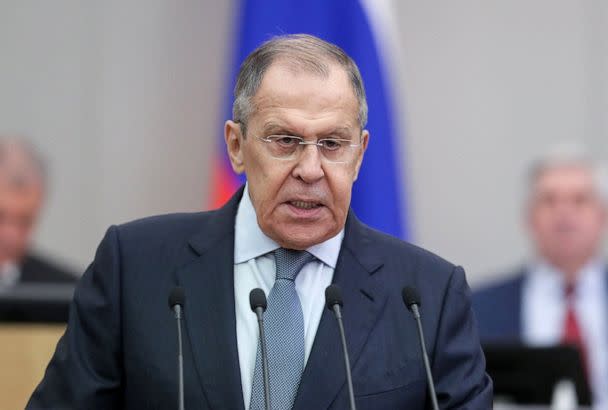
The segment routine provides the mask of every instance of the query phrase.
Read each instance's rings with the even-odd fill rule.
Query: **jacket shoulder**
[[[412,268],[417,271],[422,270],[426,270],[434,272],[439,272],[450,273],[456,268],[455,264],[432,252],[419,246],[413,244],[366,226],[364,228],[365,234],[376,249],[388,260],[397,259],[400,264],[413,265]]]
[[[181,236],[190,236],[204,229],[205,225],[214,218],[214,214],[218,211],[207,211],[203,212],[181,213],[168,214],[145,217],[115,226],[121,238],[131,240],[144,239],[147,241],[154,240],[154,238],[173,238]]]
[[[505,278],[489,284],[484,285],[474,291],[473,294],[474,303],[482,305],[491,304],[495,303],[498,300],[503,300],[512,296],[516,295],[520,292],[524,282],[525,274],[522,270],[519,270]]]
[[[66,283],[75,282],[77,279],[77,274],[69,269],[57,263],[53,260],[37,253],[28,253],[23,260],[21,266],[22,276],[21,280],[25,282],[51,282]]]
[[[477,290],[473,294],[473,307],[477,320],[481,340],[485,343],[500,342],[519,342],[521,337],[521,305],[523,285],[525,276],[522,271],[513,276],[483,287]]]

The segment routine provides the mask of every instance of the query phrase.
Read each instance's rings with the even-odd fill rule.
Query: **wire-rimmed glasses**
[[[264,142],[268,152],[273,158],[281,160],[295,160],[299,158],[307,145],[316,145],[322,157],[322,158],[332,163],[347,163],[353,160],[357,151],[361,144],[354,144],[352,140],[333,138],[324,138],[314,141],[307,141],[301,137],[289,135],[268,135],[270,136],[257,137],[260,141]]]

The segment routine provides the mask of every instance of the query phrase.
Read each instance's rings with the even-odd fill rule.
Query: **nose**
[[[324,172],[321,160],[321,155],[317,146],[313,145],[305,145],[302,153],[296,165],[293,170],[293,176],[307,183],[312,183],[316,182],[324,177]]]

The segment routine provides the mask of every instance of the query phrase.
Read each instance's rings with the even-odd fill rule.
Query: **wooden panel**
[[[54,352],[57,341],[64,332],[65,325],[17,324],[0,324],[0,409],[23,409],[33,390],[40,381],[43,375],[49,360]]]

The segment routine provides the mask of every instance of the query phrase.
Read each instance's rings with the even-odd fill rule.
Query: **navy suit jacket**
[[[166,409],[175,408],[177,399],[176,322],[167,305],[167,295],[176,284],[182,286],[186,292],[184,346],[185,408],[244,410],[237,348],[233,280],[234,220],[242,189],[225,207],[211,212],[154,217],[110,228],[100,245],[95,258],[77,287],[66,332],[60,340],[42,381],[28,403],[27,409]],[[428,409],[427,387],[415,322],[402,303],[401,290],[404,285],[415,286],[421,294],[423,325],[441,408],[481,410],[492,407],[492,384],[485,372],[485,361],[480,347],[468,288],[463,270],[428,252],[366,227],[351,212],[348,217],[343,241],[333,280],[342,290],[344,302],[343,312],[357,403],[360,410]],[[295,410],[348,409],[348,400],[338,327],[331,312],[326,309],[322,316],[294,405]]]
[[[473,306],[478,323],[480,339],[484,343],[520,343],[522,340],[522,295],[526,272],[523,268],[513,277],[495,284],[485,287],[473,293]]]
[[[70,271],[39,255],[28,253],[21,262],[20,267],[21,274],[20,279],[20,283],[75,283],[78,277],[75,273]]]
[[[523,290],[528,272],[527,268],[520,268],[513,277],[480,289],[473,293],[473,306],[478,322],[480,338],[483,343],[521,343],[523,339],[523,320],[522,316]],[[608,299],[608,287],[605,294]]]

